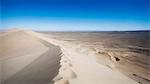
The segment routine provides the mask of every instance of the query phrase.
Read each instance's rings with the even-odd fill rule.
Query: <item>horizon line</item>
[[[32,29],[18,28],[11,28],[3,29],[4,28],[0,29],[0,33],[2,31],[15,30],[15,29],[18,30],[30,30],[38,32],[143,32],[147,31],[150,32],[150,29],[144,29],[130,30],[38,30]]]

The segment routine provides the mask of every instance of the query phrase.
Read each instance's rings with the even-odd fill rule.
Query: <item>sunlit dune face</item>
[[[53,83],[52,79],[58,74],[58,72],[60,65],[59,63],[60,59],[61,52],[60,48],[52,44],[38,38],[31,34],[30,34],[23,30],[19,31],[16,31],[12,30],[14,31],[9,31],[0,36],[0,40],[2,45],[0,45],[0,84],[2,81],[2,84],[27,84],[44,83]]]
[[[27,34],[24,33],[26,32],[9,32],[9,33],[0,37],[1,44],[0,47],[1,51],[0,51],[2,59],[4,56],[5,58],[8,57],[21,56],[27,53],[31,53],[36,52],[43,49],[45,50],[48,48],[39,42],[38,41],[36,38]],[[14,52],[18,52],[19,53],[14,53]]]

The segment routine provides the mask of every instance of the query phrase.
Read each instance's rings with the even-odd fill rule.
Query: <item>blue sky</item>
[[[61,31],[104,31],[125,30],[148,30],[148,0],[0,0],[1,2],[1,12],[0,16],[1,24],[0,29],[19,28],[31,29],[36,30],[40,30]]]

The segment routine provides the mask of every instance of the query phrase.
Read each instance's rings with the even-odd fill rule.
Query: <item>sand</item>
[[[97,49],[97,47],[91,48],[89,44],[91,40],[89,38],[85,40],[89,41],[87,42],[81,42],[82,40],[75,41],[75,38],[71,38],[65,37],[62,35],[49,34],[45,33],[40,33],[27,30],[20,30],[16,29],[18,30],[11,30],[7,31],[1,35],[0,34],[0,39],[3,45],[0,46],[1,52],[0,50],[1,68],[0,76],[1,78],[1,84],[148,84],[149,82],[149,74],[145,75],[145,73],[149,73],[148,72],[146,68],[140,68],[144,66],[147,67],[147,63],[143,65],[143,63],[137,62],[134,60],[128,60],[123,58],[117,57],[114,57],[114,54],[115,53],[109,52],[111,53],[104,53],[106,52],[104,45],[103,47],[102,45],[100,49]],[[140,75],[141,78],[139,78],[140,82],[133,78],[128,75],[135,71],[136,70],[130,69],[134,66],[137,69],[134,75]],[[94,43],[102,44],[102,41],[96,41],[96,39]],[[134,63],[135,62],[139,64],[137,65],[134,64],[130,66],[130,64]],[[83,35],[88,36],[88,33]],[[81,36],[81,38],[77,37],[80,39],[84,39]],[[142,59],[146,59],[144,56]],[[123,65],[122,62],[126,62]],[[116,61],[119,60],[119,63]],[[120,66],[125,66],[126,67],[122,67]],[[72,35],[73,37],[76,35]],[[118,55],[115,54],[117,56],[120,56]],[[147,79],[147,81],[144,80]],[[57,38],[60,37],[62,38]],[[125,49],[124,47],[123,50]],[[93,43],[92,46],[93,47]]]
[[[73,44],[77,46],[81,46],[77,49],[77,51],[82,52],[87,55],[91,55],[93,58],[94,56],[97,63],[108,67],[112,69],[112,70],[116,70],[120,72],[128,77],[141,84],[148,84],[150,83],[150,79],[149,66],[150,68],[149,59],[150,61],[149,53],[150,49],[149,48],[149,41],[150,43],[149,36],[149,31],[138,31],[134,32],[40,32],[49,38],[52,38],[58,40],[64,41],[64,42]]]
[[[56,46],[41,40],[41,39],[35,37],[23,31],[17,30],[19,31],[9,31],[9,33],[6,32],[7,34],[0,37],[0,42],[2,42],[0,47],[1,51],[0,50],[1,67],[1,71],[0,73],[2,78],[1,80],[1,84],[42,84],[46,84],[53,81],[49,81],[51,80],[58,74],[58,70],[60,66],[59,64],[60,56],[59,57],[60,53],[61,55],[60,48]],[[54,60],[51,60],[52,59]]]

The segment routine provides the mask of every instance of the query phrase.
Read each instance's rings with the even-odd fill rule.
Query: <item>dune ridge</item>
[[[116,60],[120,60],[121,59],[113,56],[112,55],[114,54],[108,53],[110,54],[104,53],[103,53],[99,51],[84,47],[85,46],[75,44],[75,43],[65,41],[53,38],[50,38],[48,37],[44,34],[39,33],[28,30],[15,30],[15,34],[16,32],[16,31],[22,34],[23,32],[26,33],[22,35],[33,37],[32,40],[34,37],[34,41],[38,42],[43,45],[39,47],[39,44],[36,45],[31,48],[33,48],[38,46],[39,48],[40,49],[43,47],[43,53],[39,50],[35,50],[36,53],[37,51],[43,55],[37,54],[40,55],[40,59],[35,59],[37,60],[32,62],[34,63],[29,63],[29,67],[28,67],[20,72],[20,75],[17,76],[11,79],[10,82],[14,80],[15,79],[16,80],[20,77],[24,77],[19,80],[24,80],[24,82],[20,83],[19,81],[19,84],[35,84],[30,82],[25,83],[26,81],[33,80],[32,78],[37,77],[37,83],[39,79],[45,80],[40,77],[34,76],[28,79],[29,78],[23,78],[25,77],[30,74],[35,73],[32,75],[39,74],[34,72],[32,72],[37,70],[42,71],[43,71],[43,76],[44,78],[46,74],[51,74],[51,77],[45,81],[50,81],[48,82],[39,82],[42,84],[140,84],[138,82],[123,74],[116,68],[116,63],[115,65]],[[39,67],[45,67],[46,70],[40,70],[42,69]],[[2,81],[2,84],[14,84],[12,83],[3,83]],[[10,33],[9,32],[8,34],[3,35],[1,36],[10,35]],[[46,61],[45,63],[41,64],[41,62],[43,62]],[[33,71],[30,70],[32,67],[33,69]],[[47,79],[49,77],[47,76],[46,76]],[[46,73],[44,73],[46,71],[48,72]],[[2,78],[3,80],[3,76],[2,74]],[[40,60],[43,59],[43,61]],[[29,42],[30,43],[33,41]],[[34,57],[32,54],[31,55]],[[24,73],[26,74],[21,74]],[[147,84],[149,83],[144,83]]]
[[[1,51],[0,49],[1,56],[0,54],[1,62],[1,68],[0,66],[1,72],[1,84],[41,84],[45,84],[49,83],[51,84],[53,83],[52,79],[58,74],[58,70],[60,66],[58,61],[60,60],[60,56],[59,56],[61,52],[59,47],[41,40],[42,39],[37,38],[30,34],[29,34],[24,30],[11,30],[2,34],[6,34],[0,37],[0,41],[2,42],[0,47]],[[53,59],[52,61],[48,61],[51,59]],[[54,68],[51,68],[52,67]]]
[[[78,52],[82,52],[87,55],[92,55],[96,60],[98,64],[101,64],[110,68],[113,70],[117,70],[140,84],[148,84],[150,83],[149,62],[149,52],[150,50],[148,46],[149,46],[149,38],[148,36],[149,32],[147,31],[143,31],[139,32],[70,32],[39,32],[51,39],[52,38],[54,39],[63,41],[67,43],[68,44],[70,43],[77,46],[79,46],[81,47],[77,49]]]
[[[44,35],[41,35],[37,33],[30,31],[30,33],[31,33],[42,39],[52,43],[56,45],[60,46],[61,50],[63,54],[61,61],[61,66],[60,71],[58,75],[54,80],[58,80],[54,83],[57,84],[83,84],[81,83],[92,84],[90,83],[95,84],[118,84],[122,83],[127,84],[138,84],[138,83],[130,78],[127,77],[120,73],[119,71],[110,69],[109,67],[103,65],[99,65],[96,61],[95,57],[91,55],[95,55],[94,54],[93,52],[87,52],[87,50],[83,48],[80,47],[82,46],[78,46],[72,43],[70,43],[63,41],[58,41],[60,40],[46,38]],[[103,73],[107,73],[108,74],[103,74]],[[88,70],[87,72],[85,71]],[[89,73],[92,72],[94,73]],[[94,68],[96,69],[93,69]],[[117,79],[119,80],[116,80]],[[111,81],[108,81],[109,80]]]

